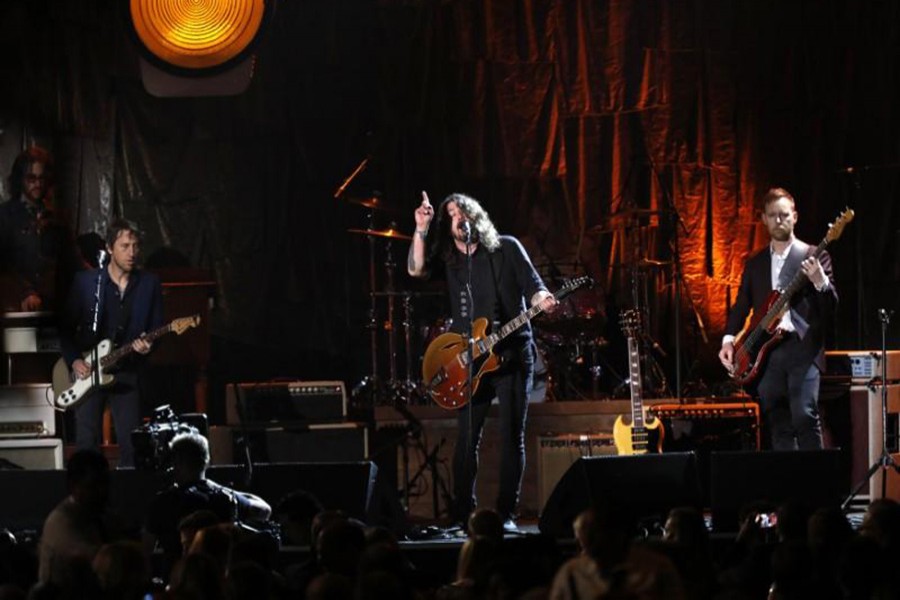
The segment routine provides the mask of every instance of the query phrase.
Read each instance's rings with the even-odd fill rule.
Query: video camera
[[[170,405],[162,405],[154,409],[154,413],[149,423],[133,430],[131,435],[135,458],[135,468],[143,470],[165,470],[171,466],[171,461],[169,444],[176,435],[183,433],[194,433],[206,435],[206,415],[194,413],[180,416],[175,414]]]

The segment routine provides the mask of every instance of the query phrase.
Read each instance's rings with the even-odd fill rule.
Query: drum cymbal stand
[[[366,327],[369,331],[370,373],[356,384],[351,393],[356,409],[374,418],[374,407],[378,402],[380,391],[380,380],[378,374],[378,338],[379,334],[378,315],[378,301],[376,291],[376,276],[375,237],[367,236],[369,251],[369,260],[368,271],[370,304],[368,310]],[[368,214],[369,229],[374,229],[375,212],[371,209]]]

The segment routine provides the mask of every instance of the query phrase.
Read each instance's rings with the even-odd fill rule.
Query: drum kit
[[[424,346],[420,343],[424,336],[430,335],[431,327],[417,327],[417,306],[435,301],[443,292],[426,290],[397,290],[396,285],[396,254],[398,241],[404,246],[399,252],[405,252],[405,245],[411,241],[411,236],[400,232],[393,221],[387,228],[375,227],[376,213],[393,212],[377,197],[345,199],[350,204],[368,209],[368,226],[364,228],[349,228],[346,233],[367,237],[369,244],[369,307],[366,324],[369,336],[369,372],[354,389],[356,400],[369,406],[407,404],[426,404],[427,399],[421,384],[416,356],[421,356]],[[379,287],[377,262],[383,260],[384,273],[383,285]]]
[[[364,228],[348,228],[347,234],[366,237],[369,243],[369,306],[366,324],[369,341],[369,364],[366,375],[353,390],[358,403],[370,405],[426,405],[430,402],[421,379],[421,358],[429,342],[450,328],[444,291],[397,289],[396,265],[397,242],[401,243],[401,256],[412,237],[398,230],[394,221],[386,228],[375,227],[376,215],[393,212],[379,197],[345,198],[348,203],[368,210],[368,226]],[[609,397],[611,390],[601,390],[601,376],[607,371],[618,377],[604,355],[608,344],[604,334],[607,325],[606,302],[602,289],[597,287],[580,291],[566,298],[553,313],[540,316],[533,323],[538,353],[532,402],[574,399],[595,399]],[[592,229],[592,233],[624,232],[628,236],[636,232],[643,236],[647,221],[660,215],[662,211],[626,210],[610,216],[600,225]],[[657,261],[633,254],[620,254],[621,262],[612,268],[629,268],[633,299],[636,306],[644,305],[640,288],[646,272],[672,264],[665,261]],[[550,260],[534,265],[549,288],[554,289],[570,278],[585,275],[586,268],[577,261],[557,262]],[[378,278],[378,264],[383,258],[383,277]],[[642,239],[636,247],[646,246]]]

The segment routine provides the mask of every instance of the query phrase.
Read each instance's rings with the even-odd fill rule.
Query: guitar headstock
[[[563,286],[558,289],[554,294],[557,300],[561,300],[582,287],[588,286],[592,286],[594,282],[592,278],[588,276],[580,276],[566,281]]]
[[[171,322],[171,330],[178,335],[180,335],[190,328],[197,327],[200,323],[200,316],[195,314],[193,316],[176,319]]]
[[[855,215],[854,211],[848,207],[840,214],[833,224],[831,224],[825,237],[826,241],[829,243],[839,238],[842,234],[844,228],[848,223],[852,221]]]
[[[620,326],[624,333],[629,337],[635,337],[639,331],[641,326],[641,314],[639,310],[635,309],[628,309],[622,311],[620,315]]]

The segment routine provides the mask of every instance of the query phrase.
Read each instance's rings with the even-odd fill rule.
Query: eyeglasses
[[[27,173],[24,178],[27,183],[35,183],[39,181],[46,181],[48,176],[41,174],[39,175],[31,173]]]

